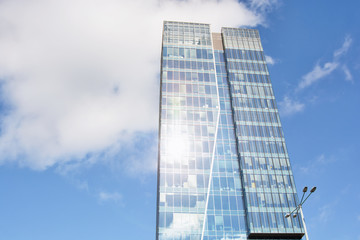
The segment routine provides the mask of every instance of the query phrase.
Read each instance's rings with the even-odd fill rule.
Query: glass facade
[[[211,33],[209,24],[175,22],[166,22],[164,24],[161,66],[161,80],[157,211],[157,223],[156,238],[160,240],[260,239],[301,239],[303,232],[300,218],[284,218],[285,214],[296,207],[297,197],[294,182],[273,92],[258,32],[250,29],[223,28],[221,33]]]

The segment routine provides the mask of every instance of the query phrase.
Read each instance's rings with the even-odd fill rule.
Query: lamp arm
[[[296,211],[298,211],[300,207],[300,205],[298,205],[293,211],[289,213],[290,215]]]
[[[302,202],[301,201],[299,205],[303,205],[308,198],[309,198],[312,193],[311,191],[310,193]]]
[[[302,201],[306,192],[303,192],[302,198],[301,199],[299,203],[300,204],[302,204]]]

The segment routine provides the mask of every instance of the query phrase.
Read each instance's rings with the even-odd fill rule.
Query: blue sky
[[[360,208],[359,165],[360,145],[359,109],[360,103],[360,31],[358,26],[360,3],[353,1],[320,0],[316,1],[254,0],[239,2],[232,0],[209,1],[144,0],[128,1],[114,0],[14,1],[2,0],[0,6],[0,239],[155,239],[157,131],[161,30],[163,20],[193,21],[211,23],[214,31],[219,31],[220,26],[234,27],[238,26],[255,27],[259,29],[265,53],[268,57],[269,69],[275,94],[281,114],[281,118],[298,190],[305,186],[318,186],[317,190],[304,206],[304,212],[310,238],[319,240],[343,239],[360,240]]]

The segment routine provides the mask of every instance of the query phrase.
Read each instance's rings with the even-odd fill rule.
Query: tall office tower
[[[258,31],[251,29],[222,28],[221,33],[210,33],[210,25],[204,24],[166,21],[164,23],[162,48],[158,180],[157,217],[157,227],[156,234],[158,240],[277,239],[301,239],[304,233],[300,218],[284,218],[285,214],[296,207],[297,195],[277,109]]]

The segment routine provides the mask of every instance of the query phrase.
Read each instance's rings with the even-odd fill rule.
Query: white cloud
[[[303,111],[305,107],[305,104],[294,100],[287,96],[285,96],[283,100],[279,102],[279,110],[281,115],[284,116],[289,116],[295,114],[295,113]]]
[[[249,0],[251,8],[259,10],[263,12],[269,11],[273,9],[275,7],[279,5],[279,0]]]
[[[316,162],[321,163],[319,164],[323,164],[327,162],[327,161],[324,154],[322,154],[317,158]]]
[[[272,65],[274,65],[276,62],[277,61],[270,56],[266,55],[265,54],[265,59],[267,63],[267,64]]]
[[[337,158],[333,156],[326,155],[323,153],[322,153],[314,159],[312,159],[305,164],[304,164],[298,168],[305,174],[309,174],[314,173],[314,172],[319,173],[323,171],[326,171],[327,166],[337,161]],[[345,191],[346,189],[344,186],[343,190]]]
[[[165,239],[170,239],[179,238],[185,234],[183,233],[188,233],[195,230],[200,229],[202,228],[202,224],[204,220],[204,215],[202,214],[197,214],[191,213],[193,214],[181,213],[175,213],[174,212],[172,221],[169,226],[164,232],[162,237]]]
[[[113,193],[105,192],[100,192],[98,196],[100,201],[103,202],[109,202],[107,201],[116,202],[121,202],[123,197],[122,196],[122,195],[117,192],[111,192]]]
[[[41,169],[75,160],[87,159],[86,155],[104,151],[140,132],[151,132],[156,130],[158,114],[158,79],[162,24],[163,20],[172,20],[206,22],[212,23],[213,31],[218,31],[220,26],[233,27],[243,25],[255,26],[264,22],[263,16],[248,8],[242,3],[235,0],[189,0],[185,1],[167,0],[135,0],[131,1],[119,0],[66,0],[62,1],[48,0],[18,1],[0,1],[0,74],[2,101],[7,107],[0,117],[0,163],[15,161],[22,165],[37,169]]]
[[[338,200],[336,200],[332,202],[324,205],[320,208],[319,209],[319,221],[324,224],[328,223],[331,219],[332,221],[333,216],[335,213],[335,211],[333,211],[337,208],[338,202]]]
[[[81,189],[82,190],[89,191],[89,186],[87,181],[78,181],[76,184],[77,188]]]
[[[353,82],[353,77],[349,69],[345,64],[344,66],[343,64],[342,69],[345,75],[345,80],[352,82]]]
[[[334,51],[333,55],[334,59],[330,62],[326,62],[323,66],[320,66],[318,62],[314,67],[313,70],[303,76],[302,79],[299,84],[297,89],[300,90],[310,86],[321,79],[329,75],[340,66],[340,63],[339,58],[345,54],[348,50],[350,47],[352,42],[352,38],[348,35],[349,36],[346,36],[343,44],[342,47]],[[349,70],[343,68],[344,71],[346,75],[346,79],[351,78],[351,74]]]
[[[93,157],[93,158],[98,159],[102,158],[105,159],[105,163],[110,166],[111,169],[116,170],[122,171],[126,173],[130,176],[134,176],[140,178],[146,178],[148,174],[156,172],[157,168],[157,151],[158,149],[157,134],[136,134],[133,138],[126,141],[120,142],[113,146],[105,152],[105,155],[100,154]],[[119,161],[119,159],[123,159],[125,154],[127,161]]]
[[[145,149],[144,154],[142,154],[142,157],[137,157],[136,155],[129,158],[129,161],[126,162],[124,167],[126,171],[127,172],[133,176],[143,176],[148,173],[156,172],[157,168],[157,146],[153,145],[153,147],[148,148],[150,149]]]
[[[299,83],[298,87],[299,89],[303,89],[309,86],[328,75],[332,73],[339,65],[337,62],[328,62],[321,66],[318,64],[316,64],[313,70],[302,77],[302,81]]]
[[[329,219],[332,214],[331,205],[326,205],[322,207],[318,210],[320,211],[319,216],[321,222],[326,223],[327,223]]]
[[[351,45],[353,40],[352,39],[350,35],[347,35],[345,38],[345,40],[341,48],[337,49],[334,53],[335,54],[333,54],[335,58],[339,57],[345,54],[349,49]]]

